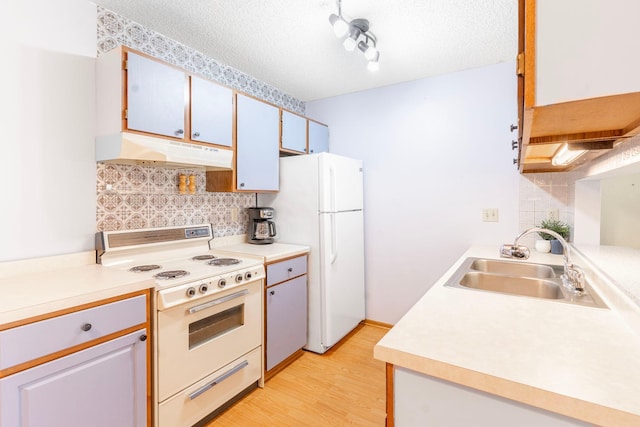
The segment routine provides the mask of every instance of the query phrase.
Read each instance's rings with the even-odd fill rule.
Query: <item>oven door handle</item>
[[[188,309],[189,314],[193,314],[205,309],[218,305],[243,296],[248,294],[249,290],[245,289],[245,290],[211,301]]]
[[[192,400],[196,398],[213,387],[231,376],[247,366],[248,366],[249,362],[245,360],[239,364],[228,371],[224,373],[210,382],[206,384],[189,395],[189,399]]]

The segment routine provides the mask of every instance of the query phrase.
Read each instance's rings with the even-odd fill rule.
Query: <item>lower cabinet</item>
[[[39,427],[81,427],[146,426],[146,344],[139,339],[147,332],[140,330],[130,334],[10,376],[0,380],[0,426]]]
[[[273,368],[304,346],[307,341],[307,275],[267,288],[267,342],[266,365],[267,371]]]
[[[591,426],[591,424],[498,396],[399,367],[394,367],[393,404],[393,419],[386,422],[390,426],[487,426],[498,427],[527,426],[534,427],[541,426],[550,427]]]
[[[307,344],[307,256],[303,255],[267,265],[266,296],[266,334],[265,367],[268,377],[279,370],[273,368],[285,366],[288,358],[300,350]]]
[[[147,363],[148,345],[148,291],[139,294],[103,304],[0,331],[0,426],[43,427],[143,427],[149,424],[148,410],[149,370]]]

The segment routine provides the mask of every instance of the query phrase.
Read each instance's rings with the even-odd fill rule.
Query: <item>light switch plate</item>
[[[482,218],[483,222],[498,222],[498,208],[484,208],[482,211]]]

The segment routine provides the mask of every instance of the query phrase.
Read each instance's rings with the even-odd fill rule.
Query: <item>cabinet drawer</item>
[[[143,295],[88,309],[10,329],[0,332],[0,370],[4,369],[60,351],[119,331],[146,322],[146,297]]]
[[[298,257],[272,264],[267,265],[267,287],[307,273],[307,255]]]
[[[246,388],[260,379],[262,370],[261,359],[262,347],[260,346],[198,382],[160,403],[158,421],[159,427],[191,426],[221,406]]]

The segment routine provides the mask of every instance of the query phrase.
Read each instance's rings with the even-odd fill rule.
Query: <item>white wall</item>
[[[94,153],[94,74],[96,43],[96,6],[85,0],[11,0],[2,4],[0,10],[3,20],[0,31],[0,49],[3,53],[3,77],[0,84],[0,126],[3,130],[0,152],[1,209],[0,214],[0,261],[5,261],[90,250],[94,248],[96,167]]]
[[[511,62],[307,103],[307,115],[330,125],[330,152],[364,160],[365,189],[365,230],[367,319],[394,324],[471,244],[499,245],[513,240],[518,231],[518,173],[512,161],[515,154],[509,145],[514,136],[508,126],[517,122],[515,64]],[[499,223],[481,222],[482,208],[499,208]]]
[[[601,244],[606,245],[621,246],[640,249],[640,174],[632,175],[601,180]]]

